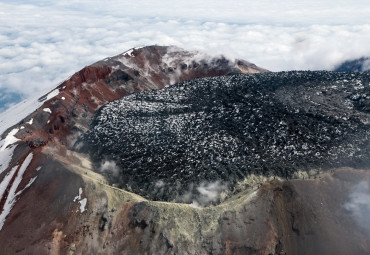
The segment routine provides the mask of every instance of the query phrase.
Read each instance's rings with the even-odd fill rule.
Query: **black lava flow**
[[[135,94],[107,104],[98,111],[91,124],[90,130],[84,135],[84,150],[89,152],[97,167],[104,160],[113,160],[120,169],[118,174],[107,173],[108,180],[119,187],[126,188],[151,199],[170,201],[186,193],[190,186],[205,182],[219,181],[228,184],[231,190],[235,183],[253,174],[291,178],[295,172],[316,169],[322,171],[338,167],[367,168],[370,164],[369,142],[370,132],[370,88],[369,84],[370,73],[344,73],[320,71],[314,72],[299,71],[248,75],[243,74],[200,79],[183,82],[163,89]]]

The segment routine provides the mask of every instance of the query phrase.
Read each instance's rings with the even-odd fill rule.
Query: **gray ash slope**
[[[85,143],[84,150],[88,150],[98,168],[103,159],[115,161],[120,169],[118,176],[108,174],[109,181],[151,199],[171,201],[186,193],[190,186],[205,181],[223,181],[232,189],[235,183],[251,174],[258,174],[290,178],[298,171],[307,171],[312,169],[325,170],[336,167],[348,166],[358,168],[370,166],[369,140],[370,136],[370,73],[341,73],[320,71],[318,72],[288,72],[246,75],[234,75],[200,79],[180,83],[164,89],[132,95],[107,104],[99,110],[93,120],[89,131],[83,138]]]

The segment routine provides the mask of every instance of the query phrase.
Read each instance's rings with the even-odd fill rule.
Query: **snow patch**
[[[16,146],[9,146],[11,145],[18,141],[19,139],[14,136],[19,130],[20,129],[13,129],[13,130],[9,132],[5,139],[0,141],[0,174],[7,169],[12,158],[13,153]]]
[[[126,55],[133,56],[132,54],[134,50],[137,50],[145,47],[136,47],[131,49],[130,49],[122,54],[122,55]]]
[[[36,172],[37,171],[41,170],[42,167],[40,166],[36,168]]]
[[[31,186],[34,181],[36,180],[37,176],[36,176],[32,178],[31,178],[27,185],[21,190],[17,192],[16,196],[18,196],[26,189]]]
[[[87,198],[85,198],[79,201],[80,205],[80,212],[82,213],[86,210]]]
[[[32,125],[33,123],[33,118],[31,118],[30,121],[26,122],[27,124]]]
[[[0,202],[3,198],[3,196],[8,186],[16,171],[18,167],[19,166],[16,166],[12,168],[4,178],[0,184]]]
[[[48,94],[47,93],[46,101],[51,99],[52,98],[53,98],[59,94],[59,89],[56,89],[52,91]]]
[[[7,169],[12,158],[14,150],[16,146],[12,146],[14,147],[8,148],[4,151],[0,151],[0,174]]]
[[[82,213],[86,210],[87,198],[85,198],[81,199],[81,196],[83,191],[81,187],[79,189],[79,195],[74,198],[73,202],[77,202],[75,201],[79,200],[78,203],[80,203],[80,212]]]
[[[82,192],[82,188],[79,188],[79,195],[74,198],[73,202],[74,202],[81,199]]]
[[[134,48],[131,49],[123,53],[123,55],[127,55],[131,56],[134,49]]]
[[[30,153],[23,162],[21,167],[19,168],[18,173],[10,189],[5,203],[3,207],[3,209],[0,215],[0,230],[1,230],[5,222],[6,218],[14,206],[16,202],[16,199],[20,192],[16,193],[17,189],[22,180],[23,175],[32,160],[34,154]]]
[[[65,97],[60,98],[63,100],[65,100]]]
[[[17,129],[14,129],[8,133],[8,134],[4,140],[4,142],[0,149],[0,153],[1,151],[5,151],[8,146],[12,144],[13,144],[19,140],[21,139],[19,139],[14,136],[19,130],[19,129],[15,128]]]
[[[44,108],[43,111],[46,112],[50,113],[51,114],[52,113],[50,109],[51,108]]]

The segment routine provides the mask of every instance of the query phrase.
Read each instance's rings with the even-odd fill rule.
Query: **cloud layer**
[[[67,0],[54,3],[44,0],[33,0],[29,1],[0,1],[0,89],[26,97],[34,94],[48,87],[53,87],[83,67],[108,56],[118,54],[132,47],[155,44],[164,45],[176,45],[187,48],[204,50],[212,54],[224,54],[230,57],[242,58],[273,71],[297,69],[306,70],[331,69],[337,64],[345,60],[370,55],[370,25],[367,21],[370,10],[370,2],[361,0],[354,3],[342,0],[336,1],[300,1],[286,0],[277,2],[264,0],[260,1],[180,1],[158,0],[150,1],[136,0],[120,1],[114,0],[101,2],[96,0],[88,1]]]

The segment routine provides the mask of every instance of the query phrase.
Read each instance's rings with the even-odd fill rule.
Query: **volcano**
[[[177,47],[149,46],[132,49],[119,55],[102,60],[82,69],[51,91],[23,102],[0,115],[0,242],[3,254],[368,254],[370,241],[369,212],[369,177],[370,73],[304,72],[286,72],[274,73],[243,60],[231,60],[223,56],[212,56],[196,51],[188,51]]]

